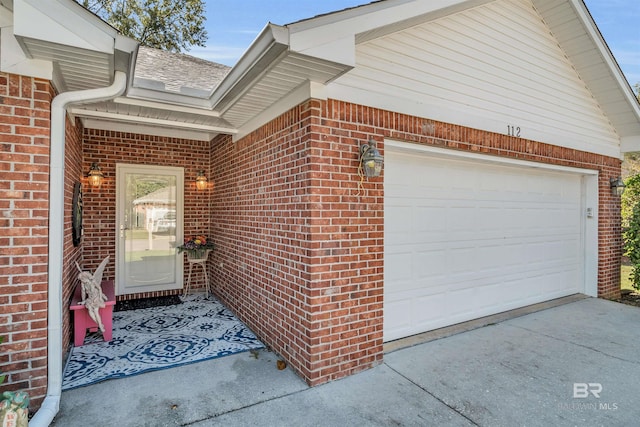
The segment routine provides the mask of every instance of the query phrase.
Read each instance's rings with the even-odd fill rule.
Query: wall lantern
[[[204,170],[199,170],[195,181],[196,187],[199,190],[203,190],[207,189],[207,178],[205,175]]]
[[[98,164],[95,161],[91,166],[88,174],[89,184],[93,187],[98,188],[101,186],[104,176]]]
[[[617,196],[621,196],[622,195],[624,191],[625,185],[621,177],[617,177],[619,178],[611,178],[610,182],[610,186],[612,194]]]
[[[363,144],[360,148],[360,168],[359,172],[364,173],[364,176],[369,177],[378,177],[381,173],[384,160],[383,156],[379,152],[376,147],[376,142],[371,138],[368,143]]]

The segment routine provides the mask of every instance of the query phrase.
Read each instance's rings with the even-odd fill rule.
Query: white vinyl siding
[[[619,152],[619,138],[601,109],[532,5],[529,0],[501,0],[365,42],[357,46],[357,67],[329,86],[329,97],[498,133],[507,133],[507,125],[521,128],[521,137],[616,157]]]

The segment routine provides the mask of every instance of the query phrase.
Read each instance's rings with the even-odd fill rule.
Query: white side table
[[[203,269],[205,284],[206,295],[208,298],[209,292],[209,283],[207,271],[206,264],[209,254],[212,250],[206,250],[200,257],[192,256],[187,251],[187,259],[189,263],[189,271],[184,293],[185,296],[189,294],[191,284],[190,280],[192,271],[194,265],[200,265]]]

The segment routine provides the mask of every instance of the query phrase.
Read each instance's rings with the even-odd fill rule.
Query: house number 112
[[[521,129],[518,125],[518,127],[511,125],[509,125],[507,126],[508,130],[508,135],[511,136],[516,137],[520,137],[521,135]]]

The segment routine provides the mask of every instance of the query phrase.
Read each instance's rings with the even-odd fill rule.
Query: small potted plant
[[[177,247],[178,253],[185,252],[189,260],[198,259],[206,259],[210,251],[214,249],[214,243],[207,237],[203,235],[198,235],[186,238],[183,244]]]
[[[4,391],[0,397],[0,425],[4,427],[28,427],[29,397],[27,393],[22,391],[12,392],[14,391]],[[6,375],[0,372],[0,385],[4,382]],[[0,343],[3,343],[4,337],[0,336]]]

